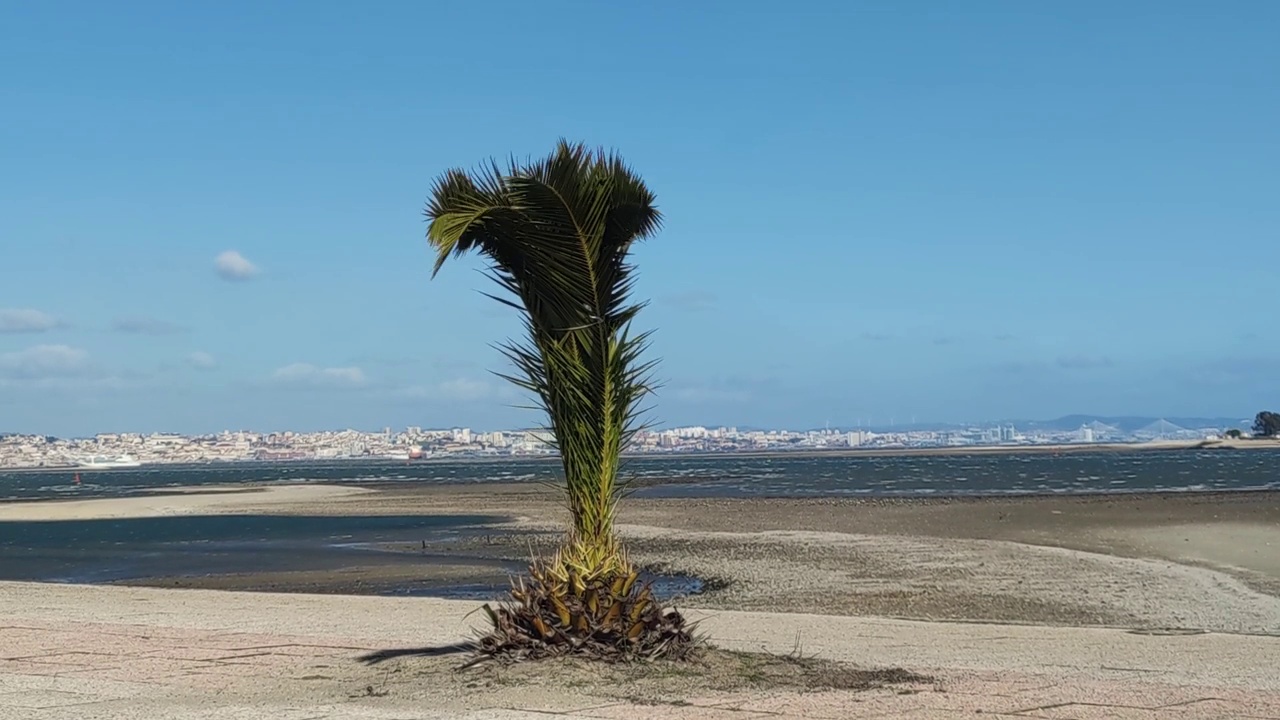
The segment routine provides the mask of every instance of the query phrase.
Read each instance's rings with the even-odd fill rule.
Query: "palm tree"
[[[651,192],[619,156],[561,141],[549,157],[523,165],[513,162],[504,170],[493,162],[473,173],[451,169],[435,182],[427,208],[429,243],[437,252],[433,277],[450,257],[477,251],[491,261],[490,274],[507,296],[491,296],[521,313],[527,338],[501,346],[516,372],[502,376],[531,393],[542,411],[562,463],[571,527],[555,555],[531,564],[528,585],[523,580],[511,590],[514,603],[495,611],[486,606],[496,629],[480,646],[492,654],[536,655],[578,651],[609,655],[682,654],[690,642],[678,612],[663,612],[642,584],[614,529],[614,516],[622,488],[618,478],[620,454],[640,428],[641,401],[651,390],[652,362],[641,360],[649,333],[631,333],[631,323],[643,305],[630,299],[636,275],[627,255],[634,241],[654,235],[662,222]]]

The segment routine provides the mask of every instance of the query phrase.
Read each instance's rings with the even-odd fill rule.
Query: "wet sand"
[[[251,508],[270,512],[278,508],[298,507],[313,502],[368,493],[367,489],[334,485],[273,485],[256,487],[246,486],[170,488],[140,496],[78,500],[48,500],[0,502],[0,521],[37,521],[119,519],[236,513]]]
[[[618,526],[638,563],[652,571],[692,575],[709,580],[709,591],[681,601],[691,607],[952,620],[1280,634],[1280,493],[1258,493],[967,499],[629,499],[623,504]],[[216,511],[319,515],[438,514],[489,514],[510,517],[487,533],[441,543],[404,543],[386,548],[422,560],[403,568],[348,566],[330,573],[282,573],[152,579],[131,584],[254,590],[384,593],[411,578],[422,586],[503,582],[506,570],[556,543],[566,514],[555,491],[531,485],[385,488],[369,493],[318,495],[305,501],[254,503],[251,496]]]

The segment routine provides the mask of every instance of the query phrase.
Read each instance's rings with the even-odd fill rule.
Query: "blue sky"
[[[436,174],[492,156],[543,154],[561,137],[618,148],[652,185],[667,228],[635,252],[664,380],[653,417],[662,422],[806,427],[875,421],[1050,417],[1069,413],[1242,416],[1280,402],[1275,292],[1280,265],[1280,42],[1280,4],[1270,2],[878,3],[794,2],[375,2],[50,2],[0,5],[0,426],[0,432],[185,431],[524,425],[536,420],[490,372],[503,366],[490,344],[519,331],[517,320],[484,296],[479,260],[450,264],[433,283],[421,209]]]

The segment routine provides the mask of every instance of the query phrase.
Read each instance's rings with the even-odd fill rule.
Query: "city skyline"
[[[344,430],[307,433],[230,431],[192,436],[170,433],[104,433],[88,438],[54,438],[36,435],[0,435],[0,468],[26,468],[106,470],[152,465],[242,461],[413,460],[543,456],[554,455],[550,432],[534,429],[474,431],[470,428],[433,429],[414,426],[397,430],[387,427],[379,431]],[[1048,447],[1165,441],[1198,442],[1222,440],[1226,433],[1222,425],[1188,428],[1163,420],[1128,429],[1094,420],[1073,428],[1025,427],[1021,430],[1011,423],[934,429],[862,430],[829,428],[800,430],[694,426],[638,431],[625,451],[629,454],[842,451],[959,450],[988,447]]]
[[[1096,423],[1113,424],[1118,428],[1169,422],[1180,429],[1243,428],[1252,424],[1256,412],[1237,417],[1202,415],[1169,418],[1150,415],[1109,416],[1089,414],[1071,414],[1048,418],[991,418],[956,421],[931,421],[912,418],[910,422],[897,422],[895,417],[879,424],[873,420],[834,424],[828,421],[818,424],[790,426],[777,424],[717,423],[648,424],[640,433],[660,433],[695,428],[740,430],[744,432],[789,432],[800,433],[830,431],[838,432],[861,431],[886,433],[920,431],[949,431],[962,428],[999,427],[1010,425],[1023,427],[1052,428],[1060,431],[1073,429],[1069,425]],[[351,432],[370,434],[402,431],[406,428],[432,433],[456,431],[462,429],[479,433],[502,432],[542,432],[542,426],[535,422],[509,425],[474,426],[467,423],[421,424],[396,426],[381,424],[365,427],[346,425],[325,428],[303,429],[282,427],[266,428],[249,426],[220,428],[194,432],[170,430],[104,429],[80,435],[63,435],[0,427],[0,436],[45,436],[63,439],[88,439],[104,435],[170,435],[188,437],[206,437],[238,433],[248,433],[257,435],[316,434]]]
[[[1280,66],[1280,4],[1247,3],[1234,13],[1205,13],[1194,3],[948,6],[819,4],[797,9],[750,1],[672,6],[509,2],[482,6],[388,2],[367,13],[324,0],[306,5],[305,18],[252,3],[111,5],[74,1],[0,6],[0,58],[20,71],[0,75],[0,91],[12,106],[0,144],[7,172],[0,176],[0,427],[66,437],[115,430],[198,432],[237,427],[306,429],[456,424],[485,427],[536,425],[515,391],[488,371],[504,369],[490,342],[521,335],[518,317],[490,300],[478,259],[463,259],[433,282],[421,211],[434,176],[491,157],[543,155],[559,137],[617,148],[656,193],[665,229],[636,248],[640,330],[655,329],[651,357],[663,359],[654,420],[673,426],[725,419],[752,426],[848,425],[859,417],[935,419],[1046,417],[1084,409],[1106,415],[1228,416],[1272,403],[1280,350],[1264,301],[1280,259],[1275,198],[1280,192],[1280,90],[1267,68]],[[424,42],[421,28],[484,28],[495,47],[522,47],[532,37],[589,37],[605,26],[640,63],[584,63],[574,43],[542,43],[535,61],[515,65],[502,54],[474,53],[471,33],[440,31]]]

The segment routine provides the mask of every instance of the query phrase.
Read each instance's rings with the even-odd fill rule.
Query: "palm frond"
[[[618,155],[561,141],[549,157],[503,170],[492,162],[471,174],[458,170],[449,171],[436,182],[426,212],[430,222],[427,238],[437,253],[435,272],[449,259],[476,249],[491,261],[489,276],[508,296],[489,295],[522,313],[526,339],[499,347],[515,371],[504,377],[532,395],[544,412],[562,463],[575,538],[599,548],[615,547],[612,518],[622,485],[617,480],[621,454],[642,427],[640,401],[653,390],[652,363],[641,359],[648,347],[649,333],[632,334],[629,328],[644,304],[631,301],[636,269],[626,260],[632,243],[655,234],[662,224],[652,193]]]

